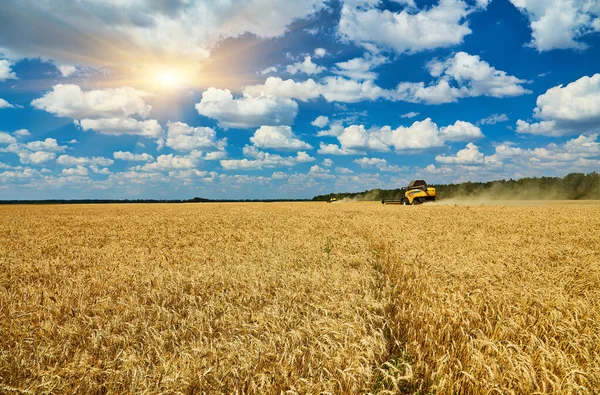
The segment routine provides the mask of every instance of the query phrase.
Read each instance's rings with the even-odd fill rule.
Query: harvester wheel
[[[404,198],[402,200],[402,205],[410,205],[410,203],[408,199]]]

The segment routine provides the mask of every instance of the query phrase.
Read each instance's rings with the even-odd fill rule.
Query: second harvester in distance
[[[432,187],[428,187],[424,180],[415,180],[410,182],[405,193],[404,197],[400,199],[386,199],[382,200],[382,204],[391,204],[414,205],[421,204],[425,202],[434,201],[436,200],[436,190]]]

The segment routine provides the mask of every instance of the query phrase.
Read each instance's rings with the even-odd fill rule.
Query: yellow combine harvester
[[[382,200],[382,204],[392,204],[413,205],[421,204],[425,202],[434,201],[436,200],[436,190],[432,187],[428,187],[424,180],[415,180],[410,182],[405,193],[405,197],[398,199],[386,199]]]

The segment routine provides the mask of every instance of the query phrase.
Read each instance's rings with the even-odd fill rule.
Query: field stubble
[[[0,206],[0,392],[69,393],[139,392],[340,393],[595,393],[600,383],[600,206],[383,206],[375,204],[274,203],[270,204],[111,205],[61,206]]]

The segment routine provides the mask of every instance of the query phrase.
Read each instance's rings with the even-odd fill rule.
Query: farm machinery
[[[424,180],[415,180],[410,182],[406,189],[405,196],[400,199],[383,199],[381,204],[392,204],[413,205],[421,204],[425,202],[434,201],[436,200],[436,190],[432,187],[428,187]]]

